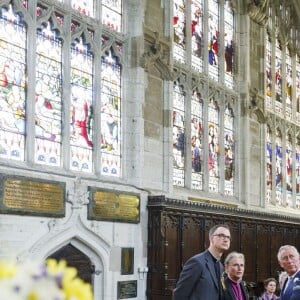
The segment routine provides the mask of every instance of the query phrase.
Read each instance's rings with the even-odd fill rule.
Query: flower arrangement
[[[20,264],[0,261],[0,299],[3,300],[81,300],[93,300],[91,285],[86,283],[77,276],[77,271],[75,268],[67,266],[66,261],[62,260],[57,262],[55,259],[48,259],[45,263],[31,262],[27,262]]]

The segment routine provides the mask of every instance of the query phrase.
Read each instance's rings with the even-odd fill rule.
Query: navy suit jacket
[[[289,287],[287,292],[284,292],[286,284],[287,284],[288,280],[288,277],[285,281],[282,289],[280,295],[280,300],[299,300],[300,298],[300,271],[298,271],[290,284],[292,284],[292,288],[290,289]]]
[[[220,283],[220,277],[217,280],[214,266],[214,262],[212,257],[208,250],[207,250],[190,258],[185,264],[183,268],[178,281],[176,287],[173,292],[173,300],[219,300],[221,292]],[[224,269],[223,265],[219,261],[220,267],[220,271],[222,275]]]
[[[223,293],[222,294],[222,300],[234,300],[236,299],[232,287],[228,278],[225,278],[223,283],[222,284]],[[241,281],[240,284],[241,289],[244,296],[246,300],[249,300],[249,295],[248,291],[246,287],[246,283],[243,281]]]

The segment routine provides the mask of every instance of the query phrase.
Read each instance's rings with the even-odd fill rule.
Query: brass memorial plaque
[[[118,294],[118,299],[122,299],[135,298],[137,297],[137,280],[132,280],[128,281],[118,281],[118,290],[117,288]]]
[[[137,195],[131,194],[120,193],[103,190],[90,189],[91,197],[92,201],[90,201],[89,206],[89,218],[91,219],[113,221],[125,222],[134,223],[138,223],[140,215],[140,200]]]
[[[19,177],[0,176],[1,180],[1,185],[0,189],[1,193],[1,213],[12,213],[58,217],[64,216],[65,212],[65,184],[38,180],[31,180]]]

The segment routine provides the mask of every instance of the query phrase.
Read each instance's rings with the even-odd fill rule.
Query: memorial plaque
[[[89,219],[101,220],[108,221],[115,221],[133,223],[138,223],[140,216],[140,200],[138,196],[134,194],[125,193],[108,191],[109,190],[99,190],[91,188],[90,189],[91,200],[89,204]]]
[[[65,184],[51,181],[38,180],[21,177],[0,175],[0,193],[1,197],[0,206],[0,213],[6,213],[28,215],[34,215],[56,217],[63,217],[65,214]]]
[[[124,275],[133,274],[134,272],[134,248],[122,248],[121,253],[121,274]]]
[[[118,299],[136,298],[137,296],[137,280],[132,280],[130,281],[119,281],[118,284]]]

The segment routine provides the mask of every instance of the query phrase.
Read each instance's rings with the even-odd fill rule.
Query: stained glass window
[[[296,68],[296,121],[297,125],[300,125],[300,63],[298,58],[297,57]]]
[[[280,115],[282,115],[283,111],[282,102],[282,53],[281,46],[279,40],[276,40],[275,60],[275,92],[276,96],[275,107],[275,112],[279,114]]]
[[[120,32],[122,29],[121,22],[122,18],[122,1],[120,0],[102,0],[102,24],[104,24],[110,28],[116,31]]]
[[[296,160],[295,164],[296,182],[296,206],[299,210],[300,208],[300,138],[297,138],[296,151]]]
[[[8,8],[1,8],[0,25],[0,112],[0,157],[18,160],[24,160],[25,134],[25,120],[26,112],[25,108],[26,70],[25,66],[26,58],[26,30],[24,25],[20,16],[14,13],[10,4]]]
[[[101,81],[102,85],[101,94],[101,167],[101,173],[107,175],[116,176],[120,176],[121,165],[120,158],[121,151],[120,140],[121,99],[121,67],[117,59],[113,54],[112,49],[106,53],[106,56],[102,57],[101,65],[102,69],[101,75],[102,79]]]
[[[93,55],[89,49],[89,45],[85,43],[82,37],[80,39],[73,42],[71,49],[71,99],[70,126],[71,124],[70,133],[70,148],[71,152],[70,163],[70,168],[77,171],[92,172],[93,125],[93,94],[92,90],[93,86]]]
[[[185,6],[185,1],[183,0],[174,0],[173,22],[174,42],[173,48],[174,54],[174,58],[178,61],[184,63],[185,61],[186,39],[186,30],[185,25],[186,27]]]
[[[285,91],[286,99],[286,119],[289,121],[293,120],[292,119],[292,94],[293,78],[292,63],[290,54],[288,49],[287,48],[286,61],[286,70],[285,74],[286,82],[286,87]]]
[[[192,188],[198,190],[203,190],[203,102],[201,94],[195,90],[192,97],[191,104],[192,109],[191,118],[191,140],[192,162]]]
[[[230,5],[230,1],[225,1],[224,16],[225,27],[224,30],[224,39],[225,51],[224,49],[225,55],[225,85],[229,87],[229,88],[233,88],[233,66],[234,60],[233,62],[234,56],[234,16]]]
[[[233,195],[234,183],[234,127],[233,129],[234,124],[234,120],[233,113],[231,108],[227,106],[225,111],[224,120],[224,145],[225,173],[225,187],[224,191],[226,195]]]
[[[286,186],[287,196],[286,198],[287,206],[292,207],[292,194],[293,190],[292,186],[293,182],[292,180],[293,166],[293,156],[292,145],[291,136],[287,134],[286,141]]]
[[[61,140],[62,92],[62,84],[61,77],[62,73],[61,66],[61,49],[62,45],[56,31],[51,28],[51,23],[49,22],[37,31],[36,66],[35,108],[35,161],[40,164],[44,164],[60,166]]]
[[[276,197],[276,203],[280,205],[283,205],[282,188],[283,188],[282,173],[282,166],[283,166],[282,162],[283,158],[282,147],[282,136],[281,131],[277,129],[276,135],[275,150],[275,161],[276,165],[275,174]]]
[[[208,109],[208,158],[209,180],[209,191],[214,192],[219,192],[219,157],[220,153],[219,144],[219,136],[220,132],[219,127],[219,109],[216,100],[212,97],[209,102]]]
[[[272,173],[273,154],[272,137],[272,133],[269,125],[267,125],[266,130],[266,204],[271,203],[272,193],[273,178]]]
[[[93,17],[94,13],[93,11],[94,9],[94,0],[73,0],[71,1],[72,5],[72,8],[79,12],[81,14],[86,15],[92,17]]]
[[[219,37],[220,39],[219,30],[219,1],[217,0],[209,0],[208,3],[208,53],[209,71],[208,75],[213,79],[217,81],[219,80]]]
[[[185,94],[180,86],[178,82],[174,83],[173,98],[173,183],[174,185],[183,187],[185,183],[184,169],[185,167]]]
[[[202,71],[203,67],[203,0],[193,0],[191,4],[191,23],[192,45],[192,67],[198,71]]]
[[[266,36],[266,45],[265,49],[266,53],[265,54],[266,58],[265,62],[266,60],[265,72],[266,72],[265,76],[265,80],[266,100],[266,108],[270,110],[273,108],[272,95],[272,77],[273,79],[271,68],[272,55],[270,37],[268,33]]]

